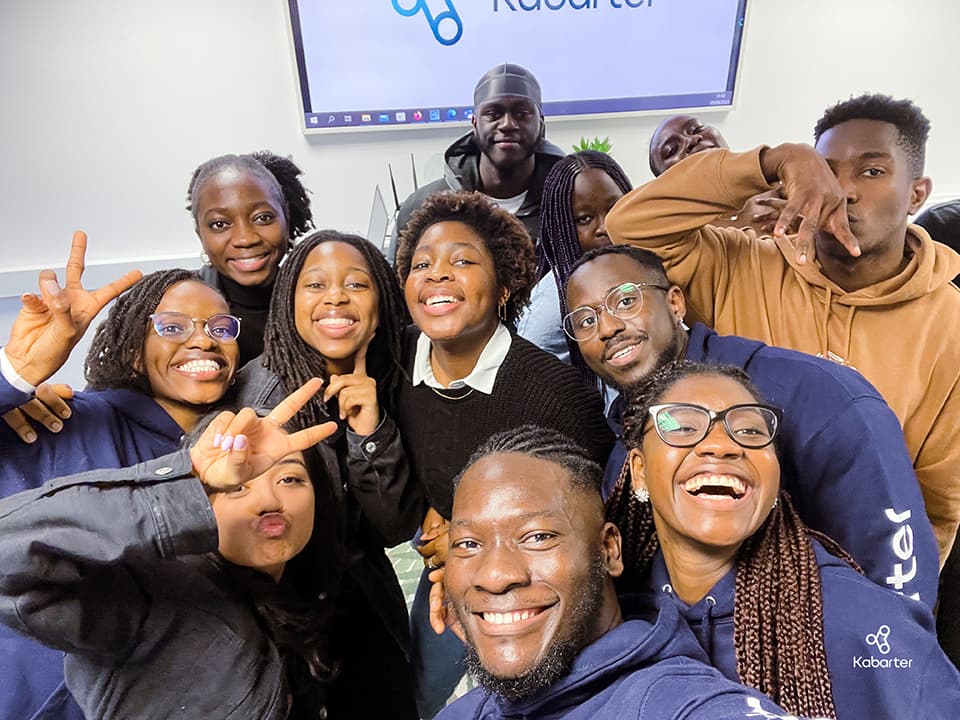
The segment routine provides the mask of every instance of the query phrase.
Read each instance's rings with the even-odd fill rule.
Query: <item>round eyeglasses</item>
[[[643,307],[643,288],[647,287],[666,291],[670,288],[651,283],[637,283],[627,282],[610,290],[601,304],[595,307],[581,306],[568,313],[563,319],[563,328],[565,333],[576,342],[583,342],[595,336],[598,331],[599,313],[605,310],[612,316],[622,319],[628,319],[637,315]]]
[[[236,342],[240,332],[240,318],[229,314],[217,314],[205,319],[201,318],[192,318],[186,314],[172,311],[155,313],[149,316],[153,328],[159,337],[178,343],[183,343],[192,336],[196,325],[201,324],[206,335],[217,342]]]
[[[684,448],[694,446],[703,440],[717,421],[721,421],[728,436],[737,444],[744,448],[755,449],[763,448],[772,443],[776,436],[782,419],[782,410],[776,407],[755,403],[737,404],[718,412],[695,404],[673,403],[650,406],[649,411],[659,438],[670,446]]]

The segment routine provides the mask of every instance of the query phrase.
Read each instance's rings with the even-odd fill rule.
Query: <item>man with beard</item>
[[[443,573],[446,596],[468,648],[467,667],[481,686],[442,711],[440,720],[518,718],[613,718],[715,720],[763,716],[776,717],[783,711],[754,690],[731,682],[703,663],[705,656],[673,604],[666,603],[655,622],[622,618],[613,580],[623,572],[619,531],[605,520],[600,493],[601,470],[583,450],[556,432],[531,425],[493,436],[476,451],[457,480],[453,506],[449,556]]]
[[[567,287],[568,314],[564,319],[564,329],[576,342],[587,365],[605,384],[621,389],[639,385],[660,368],[677,359],[733,365],[743,368],[766,400],[786,411],[778,439],[781,463],[781,481],[807,525],[832,537],[853,555],[874,582],[923,601],[932,608],[936,600],[938,567],[936,544],[897,419],[877,391],[859,373],[826,360],[735,336],[722,336],[697,322],[690,330],[682,323],[687,309],[682,291],[669,282],[660,258],[648,250],[626,246],[608,246],[588,252],[573,267]],[[607,418],[619,438],[607,464],[604,481],[605,495],[610,493],[624,464],[626,453],[621,437],[624,403],[619,397],[611,404]]]
[[[960,271],[960,254],[933,242],[925,230],[908,222],[930,194],[932,183],[922,172],[929,122],[913,102],[866,94],[829,108],[815,126],[816,147],[787,144],[738,153],[719,148],[691,154],[659,177],[622,198],[605,218],[611,241],[654,250],[664,261],[669,278],[686,293],[690,315],[723,333],[734,334],[817,355],[854,368],[875,385],[902,424],[905,440],[938,541],[940,564],[947,558],[960,525],[960,445],[955,438],[960,422],[960,290],[950,282]],[[747,230],[714,228],[710,223],[718,216],[738,209],[748,197],[770,189],[778,180],[787,203],[776,222],[772,238]],[[789,236],[787,228],[802,217],[798,232]]]
[[[540,86],[531,72],[519,65],[504,63],[489,70],[478,82],[474,91],[472,129],[453,143],[444,154],[444,177],[420,188],[408,197],[400,208],[391,243],[391,259],[395,257],[398,235],[406,226],[411,214],[434,192],[480,191],[521,220],[536,244],[539,235],[540,205],[544,180],[551,167],[566,154],[561,149],[545,140],[545,123],[542,115]]]

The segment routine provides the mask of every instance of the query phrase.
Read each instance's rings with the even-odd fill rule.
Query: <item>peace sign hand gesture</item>
[[[366,357],[372,338],[371,336],[358,350],[355,356],[353,373],[341,375],[331,375],[323,397],[325,403],[335,396],[338,400],[339,414],[341,420],[346,420],[351,430],[358,435],[367,436],[374,432],[380,423],[380,415],[375,380],[366,374]]]
[[[138,270],[130,271],[120,278],[97,290],[85,290],[81,281],[85,268],[86,234],[77,230],[73,236],[72,246],[66,268],[66,284],[62,288],[57,281],[56,274],[51,270],[42,270],[39,275],[40,296],[28,292],[21,296],[22,307],[11,329],[10,339],[4,347],[4,351],[16,372],[31,385],[38,385],[55,373],[63,364],[94,318],[106,304],[134,285],[143,276]]]
[[[293,417],[322,386],[320,378],[313,378],[282,401],[265,417],[261,418],[249,406],[236,413],[225,411],[213,420],[190,451],[194,473],[210,491],[225,491],[239,487],[261,474],[286,455],[312,447],[337,431],[336,423],[328,422],[290,434],[281,427]]]

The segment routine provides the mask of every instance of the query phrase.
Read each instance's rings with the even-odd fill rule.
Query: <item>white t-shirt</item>
[[[495,198],[487,196],[492,202],[513,215],[516,215],[517,211],[521,208],[525,200],[528,191],[524,191],[524,192],[516,196],[509,198]]]

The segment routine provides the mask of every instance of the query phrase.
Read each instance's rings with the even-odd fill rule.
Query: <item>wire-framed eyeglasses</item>
[[[183,344],[192,335],[197,324],[201,324],[205,334],[216,342],[236,342],[240,332],[240,318],[229,314],[217,314],[205,319],[201,318],[192,318],[184,313],[170,311],[155,313],[149,316],[151,323],[157,335],[164,339]]]
[[[648,411],[658,435],[663,442],[671,446],[683,448],[695,446],[706,437],[715,423],[721,421],[728,437],[743,448],[756,449],[765,447],[772,443],[778,432],[783,414],[781,408],[757,403],[737,404],[718,412],[695,404],[683,403],[672,403],[651,406]]]
[[[570,338],[577,342],[583,342],[595,336],[598,331],[599,313],[605,310],[612,316],[622,319],[628,319],[635,316],[641,311],[643,304],[643,288],[648,287],[666,291],[670,288],[652,283],[638,283],[628,282],[615,287],[609,291],[600,305],[594,306],[581,306],[568,313],[563,319],[563,329]]]

